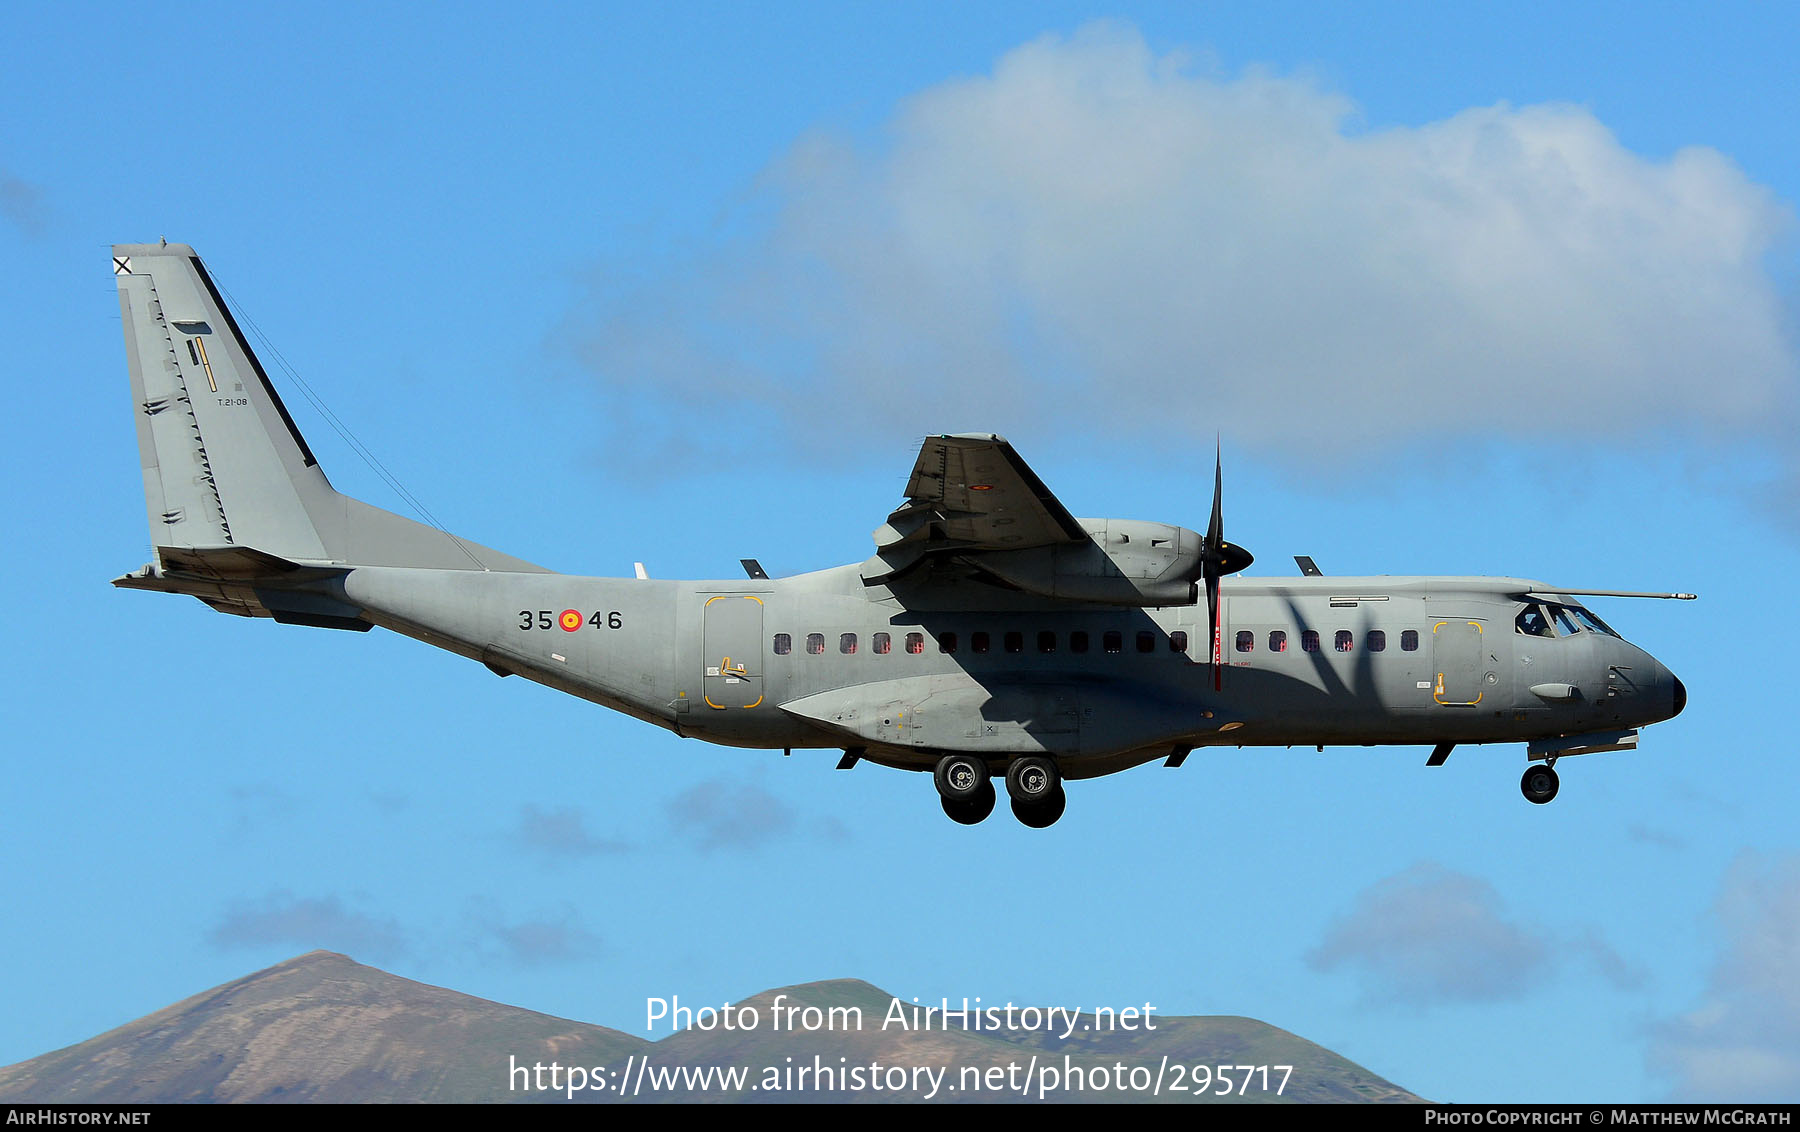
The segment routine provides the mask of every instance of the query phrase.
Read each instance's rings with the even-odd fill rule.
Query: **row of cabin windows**
[[[1387,634],[1381,630],[1369,630],[1364,635],[1364,648],[1371,652],[1381,652],[1387,649]],[[1267,637],[1267,649],[1272,652],[1286,652],[1288,647],[1288,633],[1283,630],[1269,630]],[[1256,641],[1255,631],[1241,630],[1235,636],[1235,650],[1240,653],[1254,652]],[[1355,647],[1355,635],[1349,630],[1337,630],[1333,642],[1336,652],[1352,652]],[[1301,635],[1301,650],[1307,652],[1321,651],[1321,634],[1315,630],[1302,630]],[[1401,650],[1410,652],[1419,649],[1419,633],[1415,630],[1406,630],[1401,633]]]
[[[1013,654],[1025,652],[1025,633],[1010,630],[1001,635],[1002,651]],[[1111,629],[1102,633],[1101,646],[1104,653],[1114,654],[1124,652],[1123,632]],[[1079,629],[1068,634],[1068,651],[1083,655],[1091,650],[1091,635]],[[1059,634],[1046,630],[1036,633],[1036,652],[1050,654],[1059,651]],[[992,652],[992,637],[988,632],[980,631],[969,634],[969,651],[980,655]],[[1365,632],[1363,646],[1369,652],[1384,652],[1387,647],[1387,633],[1379,629]],[[1157,651],[1157,634],[1146,629],[1135,633],[1135,648],[1140,654]],[[1317,630],[1303,630],[1300,635],[1300,649],[1308,653],[1322,651],[1322,638]],[[1235,634],[1235,652],[1252,653],[1256,646],[1256,632],[1242,629]],[[892,634],[877,631],[870,639],[871,652],[888,655],[893,649]],[[1268,630],[1267,650],[1278,653],[1287,651],[1289,634],[1284,630]],[[1334,651],[1350,652],[1355,650],[1355,635],[1349,630],[1337,630],[1333,637]],[[809,633],[804,640],[807,654],[823,655],[828,647],[824,633]],[[955,655],[959,650],[959,638],[956,632],[946,632],[937,637],[938,652]],[[860,649],[858,633],[841,633],[838,638],[838,653],[853,655]],[[903,639],[904,650],[910,654],[924,653],[925,637],[921,632],[907,632]],[[1167,636],[1169,652],[1186,653],[1188,645],[1188,633],[1178,630]],[[773,647],[776,655],[789,655],[792,650],[792,635],[780,632],[774,636]],[[1410,652],[1419,649],[1419,632],[1413,629],[1401,632],[1400,649]]]
[[[1025,633],[1014,630],[1001,634],[1000,646],[1005,653],[1019,654],[1025,652]],[[974,654],[988,654],[994,645],[992,635],[984,630],[969,633],[968,648]],[[1092,639],[1088,631],[1076,630],[1068,634],[1067,647],[1071,653],[1084,654],[1091,650]],[[1059,636],[1055,631],[1043,630],[1035,634],[1036,652],[1048,654],[1059,651]],[[1101,633],[1101,650],[1115,655],[1124,651],[1124,634],[1117,629]],[[1138,653],[1157,652],[1157,633],[1142,629],[1135,634],[1135,648]],[[877,631],[870,638],[870,652],[887,655],[893,648],[892,634]],[[959,651],[960,641],[957,632],[945,632],[936,636],[939,653],[954,654]],[[924,633],[908,631],[903,638],[904,651],[911,654],[923,653],[925,644]],[[826,652],[826,635],[811,632],[805,636],[805,652],[820,656]],[[857,633],[840,633],[836,650],[841,654],[850,655],[858,652],[859,642]],[[1188,646],[1188,633],[1178,630],[1167,635],[1168,651],[1185,654]],[[773,639],[773,651],[778,655],[788,655],[792,652],[793,638],[789,633],[777,633]]]

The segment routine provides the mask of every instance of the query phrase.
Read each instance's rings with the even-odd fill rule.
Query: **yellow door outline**
[[[726,678],[750,679],[746,664],[733,665],[731,656],[723,656],[718,667],[718,677]],[[716,595],[708,599],[703,608],[703,627],[702,631],[704,635],[704,612],[713,602],[738,598],[754,601],[760,606],[766,605],[758,596],[746,594],[739,595]],[[729,705],[716,703],[710,699],[709,689],[703,687],[703,701],[711,708],[722,710],[729,710]],[[756,700],[751,703],[741,706],[740,711],[758,707],[766,696],[759,694]]]
[[[1445,699],[1445,672],[1438,671],[1436,677],[1433,694],[1434,701],[1441,705],[1450,706],[1472,706],[1479,704],[1485,693],[1478,688],[1475,699],[1466,701]],[[1483,635],[1483,628],[1479,622],[1470,620],[1465,623],[1474,628],[1478,635]],[[1450,623],[1449,621],[1440,621],[1433,626],[1434,637],[1441,628]]]

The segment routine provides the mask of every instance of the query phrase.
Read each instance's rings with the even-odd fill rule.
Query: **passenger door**
[[[729,594],[708,597],[703,610],[704,669],[703,696],[709,708],[724,710],[757,707],[763,700],[763,601],[755,595]]]
[[[1484,645],[1484,629],[1481,621],[1464,618],[1447,618],[1433,623],[1431,644],[1433,665],[1432,695],[1437,704],[1448,706],[1470,706],[1480,703],[1485,691],[1482,675],[1482,661]]]

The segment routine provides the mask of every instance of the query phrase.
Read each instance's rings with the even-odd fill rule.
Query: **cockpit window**
[[[1589,629],[1607,635],[1617,637],[1617,633],[1592,613],[1581,606],[1570,606],[1566,608]]]
[[[1543,610],[1538,605],[1528,605],[1518,614],[1515,623],[1518,632],[1528,635],[1544,637],[1551,637],[1555,635]]]
[[[1548,637],[1566,637],[1589,631],[1617,637],[1616,633],[1589,611],[1579,605],[1544,602],[1526,606],[1517,616],[1516,625],[1519,632],[1529,635]]]
[[[1550,605],[1549,609],[1555,621],[1559,634],[1563,636],[1569,636],[1581,631],[1567,608],[1559,605]]]

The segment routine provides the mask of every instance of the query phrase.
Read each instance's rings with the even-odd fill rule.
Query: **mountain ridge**
[[[976,1016],[970,1029],[937,1015],[931,1028],[886,1025],[895,996],[862,979],[840,978],[762,991],[733,1005],[759,1013],[755,1029],[692,1026],[654,1041],[614,1029],[514,1007],[396,976],[334,952],[315,950],[206,990],[77,1044],[0,1069],[0,1103],[388,1102],[915,1100],[1014,1101],[1048,1096],[1075,1100],[1197,1100],[1201,1072],[1217,1088],[1216,1067],[1294,1065],[1280,1097],[1271,1093],[1282,1073],[1215,1101],[1422,1101],[1416,1095],[1297,1035],[1246,1017],[1156,1017],[1155,1028],[1106,1029],[1094,1015],[1058,1014],[1053,1031],[983,1027],[990,1017]],[[1057,1074],[1057,1087],[1015,1088],[1024,1064]],[[1159,1086],[1180,1085],[1155,1096],[1134,1086],[1160,1070]],[[562,1084],[550,1090],[547,1071],[533,1066],[558,1067]],[[570,1089],[577,1071],[588,1089]]]

